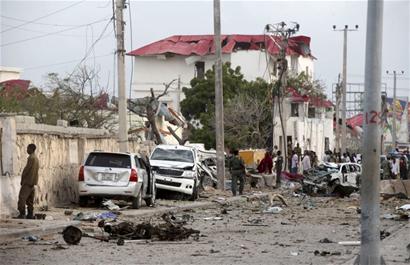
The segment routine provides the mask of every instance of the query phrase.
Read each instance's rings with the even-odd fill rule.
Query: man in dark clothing
[[[283,157],[281,155],[281,150],[277,151],[276,164],[275,162],[276,179],[276,188],[279,188],[281,185],[281,175],[283,164]]]
[[[232,179],[231,188],[232,192],[234,196],[236,196],[237,186],[238,179],[240,183],[239,188],[239,194],[242,195],[243,193],[244,185],[244,181],[245,167],[244,162],[239,156],[239,154],[238,150],[233,150],[233,155],[229,161],[229,170],[231,174],[231,181]]]
[[[267,152],[266,151],[265,156],[259,164],[257,168],[258,172],[261,173],[272,174],[273,162],[272,157],[271,157],[269,152]]]
[[[407,178],[407,164],[404,156],[403,155],[400,159],[399,168],[400,174],[400,178],[404,180],[408,179]]]
[[[18,205],[19,215],[17,218],[25,219],[24,218],[30,219],[34,219],[33,211],[34,207],[33,206],[34,202],[35,190],[34,186],[38,184],[38,180],[39,160],[35,154],[36,146],[33,144],[29,144],[27,148],[27,152],[29,155],[26,166],[23,170],[21,178],[21,188],[19,194]],[[25,215],[26,211],[25,210],[27,204],[28,213],[27,216]]]

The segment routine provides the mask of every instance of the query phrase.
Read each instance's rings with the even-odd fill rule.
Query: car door
[[[143,198],[146,194],[147,190],[148,176],[147,171],[144,164],[136,154],[134,157],[137,169],[138,175],[138,177],[142,178],[142,183],[143,181],[142,188],[142,192]]]
[[[356,178],[358,173],[359,173],[357,169],[356,165],[352,164],[347,164],[349,165],[345,165],[349,168],[349,172],[347,174],[347,179],[346,177],[347,183],[345,183],[351,186],[357,186],[357,180]]]

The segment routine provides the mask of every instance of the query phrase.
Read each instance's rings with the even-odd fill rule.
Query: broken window
[[[297,103],[291,103],[291,117],[299,117],[299,104]]]
[[[203,79],[205,74],[205,62],[201,61],[197,61],[195,64],[195,77],[199,79]]]

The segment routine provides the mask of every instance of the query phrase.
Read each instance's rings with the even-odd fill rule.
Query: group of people
[[[323,158],[323,162],[325,163],[329,162],[338,163],[351,163],[349,162],[355,163],[359,163],[361,160],[361,156],[362,155],[353,153],[351,154],[348,152],[342,154],[337,152],[333,152],[329,150],[327,151],[326,151],[324,156]]]
[[[392,157],[394,156],[388,156],[387,159],[384,159],[381,164],[381,168],[383,172],[382,175],[382,179],[397,179],[399,178],[404,180],[409,178],[409,172],[410,164],[406,156],[404,155],[400,156]]]
[[[289,171],[293,174],[304,173],[313,167],[317,166],[318,162],[317,154],[313,151],[307,150],[303,151],[303,156],[301,150],[298,143],[294,149],[290,149],[290,155],[288,158]]]
[[[231,155],[228,159],[228,168],[231,175],[231,190],[233,195],[236,196],[238,189],[237,185],[239,180],[239,195],[243,194],[246,172],[245,168],[245,164],[243,160],[239,155],[239,150],[232,150]],[[264,157],[258,164],[257,169],[259,173],[264,174],[272,174],[273,170],[276,172],[276,187],[280,187],[280,176],[282,171],[283,165],[283,158],[279,149],[272,157],[271,152],[266,152]]]

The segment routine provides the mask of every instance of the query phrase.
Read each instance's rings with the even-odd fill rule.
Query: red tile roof
[[[299,103],[304,102],[308,102],[313,106],[319,108],[329,108],[333,107],[333,103],[325,98],[323,98],[318,96],[314,96],[302,95],[295,89],[290,87],[288,89],[288,94],[290,95],[292,103],[293,102],[297,102]]]
[[[30,82],[29,80],[15,79],[11,80],[9,80],[1,82],[0,83],[0,96],[5,97],[13,97],[17,99],[21,99],[25,97],[27,94]]]
[[[204,56],[215,52],[214,39],[214,35],[176,35],[149,44],[140,48],[127,53],[127,55],[136,56],[143,56],[167,54],[173,54],[189,56],[194,55]],[[269,36],[265,35],[221,35],[222,47],[222,52],[228,54],[238,50],[261,50],[267,47],[267,51],[271,54],[279,54],[279,48],[277,42],[281,41],[276,37],[274,42]],[[289,45],[287,51],[288,55],[296,55],[309,56],[313,57],[310,51],[310,37],[304,36],[297,36],[289,38]]]

